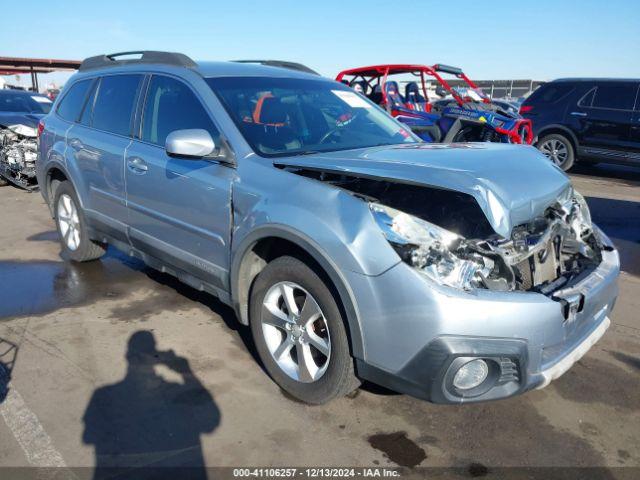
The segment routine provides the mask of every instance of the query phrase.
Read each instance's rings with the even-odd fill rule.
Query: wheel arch
[[[44,184],[40,186],[44,198],[50,210],[51,215],[54,216],[54,209],[53,202],[54,204],[55,191],[58,185],[64,181],[72,181],[64,166],[59,162],[55,160],[51,160],[44,174]]]
[[[350,346],[352,355],[363,359],[364,350],[357,308],[353,293],[344,277],[329,256],[311,239],[302,233],[285,226],[265,226],[253,231],[244,238],[236,249],[231,262],[230,283],[232,303],[240,322],[245,325],[249,325],[249,301],[251,289],[256,278],[269,261],[286,254],[301,259],[317,272],[333,291],[339,302],[339,307],[346,319]]]
[[[579,143],[577,138],[575,134],[570,129],[565,126],[558,124],[552,124],[546,126],[538,132],[538,142],[536,143],[536,147],[540,140],[545,136],[553,134],[558,134],[567,137],[571,143],[574,151],[574,157],[577,157],[577,150]]]

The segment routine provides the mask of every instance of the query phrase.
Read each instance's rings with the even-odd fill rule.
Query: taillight
[[[44,121],[42,120],[38,123],[37,132],[37,137],[39,138],[43,132],[45,127]]]
[[[533,109],[533,106],[531,105],[522,105],[519,110],[519,113],[522,114],[529,112]]]

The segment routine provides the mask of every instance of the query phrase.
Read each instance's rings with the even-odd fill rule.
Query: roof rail
[[[192,68],[198,65],[192,59],[185,55],[180,53],[157,51],[132,51],[128,52],[121,52],[107,55],[105,54],[87,58],[80,64],[79,71],[83,71],[100,68],[121,66],[131,64],[162,64]],[[137,58],[130,58],[118,59],[118,57],[129,57],[132,56],[137,56]]]
[[[239,63],[250,63],[259,64],[263,65],[289,69],[317,75],[321,75],[319,73],[308,67],[302,64],[294,62],[278,60],[235,60],[232,62]]]

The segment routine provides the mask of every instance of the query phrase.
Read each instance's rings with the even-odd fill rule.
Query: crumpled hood
[[[391,180],[463,192],[474,197],[495,231],[505,238],[509,238],[514,227],[541,215],[551,205],[567,193],[570,187],[569,178],[534,147],[494,143],[471,143],[467,144],[420,144],[388,146],[275,159],[274,164],[284,166],[292,166],[339,173],[350,173],[358,176]]]
[[[13,125],[22,124],[36,129],[41,118],[45,116],[44,114],[15,112],[0,112],[0,126],[7,127]]]

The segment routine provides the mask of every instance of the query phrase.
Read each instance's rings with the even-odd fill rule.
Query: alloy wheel
[[[73,251],[77,250],[80,244],[80,223],[78,215],[78,211],[72,198],[68,194],[64,194],[59,197],[57,208],[57,214],[59,229],[62,240],[69,250]]]
[[[540,145],[540,151],[558,166],[562,166],[566,161],[568,157],[569,153],[567,146],[564,142],[556,139],[551,139],[546,141]]]
[[[261,323],[267,348],[280,369],[294,380],[305,383],[315,382],[322,377],[328,368],[331,352],[331,343],[327,321],[321,309],[313,296],[298,284],[291,282],[279,282],[269,288],[264,299],[261,312]]]

